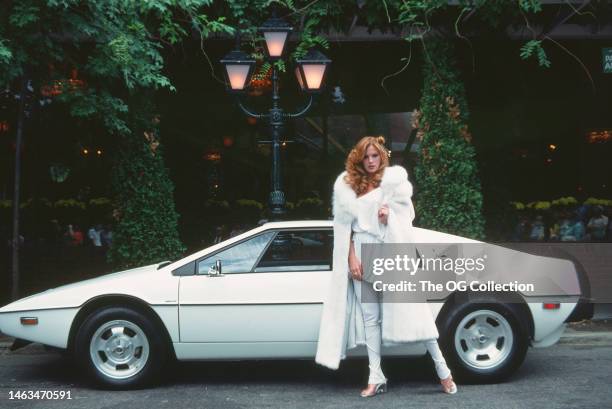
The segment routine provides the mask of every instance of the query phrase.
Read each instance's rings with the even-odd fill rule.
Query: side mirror
[[[223,276],[222,271],[222,263],[220,259],[217,259],[214,265],[209,268],[208,272],[208,276],[211,277],[216,277]]]

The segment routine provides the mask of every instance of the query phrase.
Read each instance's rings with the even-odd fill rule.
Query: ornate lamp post
[[[271,177],[271,191],[269,197],[269,203],[272,219],[281,219],[285,213],[285,195],[283,191],[280,162],[281,134],[285,118],[295,118],[303,115],[310,109],[315,95],[321,92],[328,66],[332,61],[319,51],[311,50],[302,58],[297,60],[297,66],[295,70],[298,82],[302,91],[310,96],[304,108],[295,113],[287,113],[280,107],[280,96],[278,90],[278,70],[274,62],[282,58],[287,40],[292,28],[289,24],[280,18],[272,17],[259,28],[266,42],[266,57],[272,64],[272,104],[267,113],[256,113],[244,106],[240,99],[250,81],[254,66],[256,61],[239,50],[239,41],[237,41],[236,49],[228,54],[220,61],[225,67],[226,84],[228,92],[235,95],[237,104],[247,116],[255,118],[266,118],[269,122],[272,134],[272,140],[264,142],[272,144],[273,160],[273,167]]]

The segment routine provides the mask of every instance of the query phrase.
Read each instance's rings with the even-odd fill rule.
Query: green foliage
[[[226,200],[208,199],[203,203],[203,204],[205,208],[218,208],[227,209],[229,208],[229,204]]]
[[[261,219],[264,206],[261,202],[251,199],[238,199],[233,203],[230,219],[234,222],[243,225],[254,225]]]
[[[302,32],[301,40],[299,44],[293,52],[293,58],[296,59],[303,57],[308,51],[311,48],[319,46],[326,49],[329,48],[329,41],[322,36],[317,34],[317,29],[321,23],[321,17],[316,15],[311,14],[305,22],[304,28]]]
[[[316,197],[309,197],[299,199],[291,213],[293,217],[303,219],[326,219],[328,215],[324,206],[324,202],[320,198]]]
[[[251,199],[238,199],[235,204],[237,207],[242,208],[252,208],[256,209],[260,211],[263,210],[263,205],[261,202]]]
[[[457,11],[457,16],[453,26],[455,34],[459,37],[463,37],[459,29],[459,24],[463,16],[468,13],[476,15],[490,27],[496,28],[503,24],[516,23],[516,17],[520,18],[519,22],[528,24],[525,13],[536,14],[542,11],[541,0],[520,0],[513,2],[506,0],[459,0],[458,5],[451,6]],[[422,40],[425,36],[432,33],[432,21],[436,16],[445,12],[450,13],[451,7],[447,0],[402,0],[398,6],[398,15],[397,19],[400,25],[411,28],[405,38],[408,41]],[[532,40],[525,43],[521,49],[521,58],[525,60],[532,56],[537,57],[538,64],[547,69],[551,64],[541,45],[541,41]]]
[[[213,33],[232,33],[234,29],[224,23],[225,17],[212,17],[212,0],[158,0],[136,1],[114,0],[97,1],[93,0],[20,0],[3,6],[0,10],[0,88],[10,87],[24,78],[32,80],[35,91],[48,84],[69,84],[66,80],[73,69],[86,84],[82,87],[62,86],[62,93],[55,98],[55,102],[66,104],[73,116],[102,123],[107,131],[118,135],[122,143],[113,178],[117,207],[116,215],[120,216],[110,257],[116,265],[127,267],[178,257],[184,251],[177,232],[178,216],[174,208],[172,193],[173,187],[164,166],[158,138],[151,126],[154,108],[141,97],[143,90],[174,89],[169,79],[164,74],[164,62],[161,52],[165,44],[175,44],[187,37],[195,30],[204,38]],[[75,207],[65,204],[57,208],[72,212],[65,217],[74,217]],[[142,140],[145,130],[151,135],[152,140]]]
[[[72,199],[60,199],[55,202],[54,205],[55,208],[76,208],[85,209],[87,205],[83,202],[78,200]]]
[[[13,55],[10,49],[8,48],[6,40],[0,39],[0,64],[4,65],[10,63],[11,60]]]
[[[178,215],[175,210],[173,198],[173,185],[169,178],[168,171],[164,166],[163,153],[159,146],[158,123],[148,94],[141,94],[133,97],[131,102],[132,110],[129,121],[134,132],[123,136],[117,162],[113,169],[113,186],[115,190],[117,207],[114,211],[118,221],[114,231],[113,245],[109,253],[109,260],[115,264],[125,268],[154,263],[168,259],[173,260],[179,258],[185,249],[179,238],[177,229]]]
[[[529,12],[536,13],[541,11],[541,0],[519,0],[518,3],[519,3],[519,7],[526,12]]]
[[[537,56],[538,63],[541,67],[550,68],[551,63],[546,54],[543,48],[540,40],[530,40],[521,47],[520,51],[520,55],[521,59],[526,60],[533,56]]]
[[[69,107],[72,116],[80,118],[99,118],[107,130],[116,134],[129,134],[131,131],[126,120],[129,109],[128,105],[124,99],[116,96],[112,95],[110,91],[105,89],[97,90],[88,88],[72,92],[64,93],[55,98],[57,101],[67,103]]]
[[[33,80],[37,87],[58,79],[57,75],[67,77],[71,69],[76,69],[88,84],[87,91],[63,95],[57,100],[69,104],[74,115],[81,117],[102,119],[111,131],[119,133],[129,132],[125,116],[129,94],[139,89],[174,89],[169,79],[163,73],[164,63],[161,51],[166,44],[175,44],[189,36],[194,29],[204,38],[213,33],[232,33],[234,29],[225,23],[226,16],[210,16],[214,9],[212,0],[155,0],[141,1],[107,0],[103,1],[89,0],[82,1],[70,0],[22,0],[4,5],[0,12],[0,87],[4,88],[11,85],[24,75]],[[52,73],[49,67],[56,65],[62,67],[61,72]]]
[[[9,20],[10,25],[19,28],[23,28],[36,22],[39,20],[38,14],[40,10],[38,6],[29,2],[23,1],[25,2],[18,2],[15,6],[12,14],[10,15]]]
[[[55,101],[67,105],[74,117],[96,120],[122,139],[123,144],[114,179],[121,217],[112,257],[118,264],[129,266],[175,257],[183,250],[176,233],[177,216],[172,203],[172,186],[163,164],[161,148],[152,149],[151,141],[143,139],[143,131],[151,132],[150,123],[154,108],[143,104],[141,96],[144,90],[175,89],[164,73],[163,47],[177,44],[196,33],[203,42],[211,35],[240,33],[244,47],[254,55],[261,56],[261,38],[256,28],[268,18],[274,6],[300,33],[300,40],[291,57],[300,58],[312,47],[329,48],[329,43],[323,34],[326,30],[347,31],[357,19],[372,29],[391,30],[408,29],[407,40],[424,40],[431,33],[432,20],[440,15],[458,15],[454,25],[456,34],[462,16],[472,12],[492,26],[506,23],[505,15],[532,15],[541,12],[541,0],[460,0],[451,4],[446,0],[391,0],[356,2],[352,0],[155,0],[137,1],[115,0],[21,0],[6,3],[0,10],[0,88],[11,87],[25,77],[33,80],[34,88],[68,77],[70,69],[76,69],[87,86],[63,92]],[[425,134],[424,147],[431,155],[419,165],[417,177],[424,182],[420,215],[424,223],[430,225],[440,219],[440,228],[461,233],[465,227],[468,235],[476,237],[482,234],[482,226],[475,215],[479,213],[482,200],[476,175],[473,148],[465,140],[467,113],[464,92],[458,79],[449,70],[450,62],[427,45],[426,79],[422,101],[423,123],[431,127]],[[539,40],[531,40],[521,48],[521,59],[536,58],[541,66],[548,67],[550,63]],[[289,61],[277,61],[277,68],[284,72]],[[451,108],[456,110],[452,121],[447,116]],[[254,218],[260,211],[250,205]],[[260,72],[267,72],[271,66],[264,66]],[[62,68],[52,73],[51,66]]]
[[[415,171],[416,183],[415,203],[419,225],[435,230],[477,239],[482,239],[484,235],[484,219],[482,215],[482,196],[480,182],[477,175],[477,166],[474,147],[470,143],[471,138],[467,129],[468,111],[464,87],[456,72],[452,47],[442,39],[431,39],[426,42],[426,58],[423,66],[424,84],[418,120],[419,137],[421,138],[421,151]]]

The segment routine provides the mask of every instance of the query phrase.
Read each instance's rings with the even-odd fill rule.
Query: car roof
[[[307,227],[333,227],[333,220],[293,220],[291,221],[280,221],[268,222],[260,226],[264,229],[277,228],[284,228]]]

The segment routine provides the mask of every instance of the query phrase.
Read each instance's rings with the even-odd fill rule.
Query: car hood
[[[105,294],[121,294],[138,296],[139,289],[143,287],[143,282],[149,283],[154,274],[160,274],[159,263],[146,266],[109,274],[58,287],[20,299],[0,308],[0,313],[31,310],[78,307],[91,298]]]

